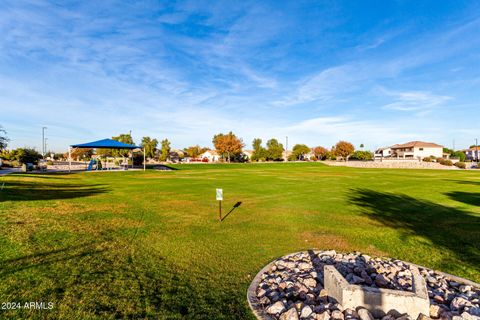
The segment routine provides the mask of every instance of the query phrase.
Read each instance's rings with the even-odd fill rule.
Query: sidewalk
[[[0,170],[0,176],[6,175],[12,173],[16,172],[20,172],[21,170],[18,168],[4,168]]]

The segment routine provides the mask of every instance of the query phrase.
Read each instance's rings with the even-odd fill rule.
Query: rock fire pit
[[[254,279],[248,291],[248,301],[257,319],[280,320],[313,319],[318,320],[370,320],[374,319],[391,320],[425,319],[429,317],[434,319],[471,320],[480,320],[480,284],[394,259],[375,258],[359,253],[351,253],[343,254],[330,250],[301,252],[285,256],[274,261],[261,270]]]

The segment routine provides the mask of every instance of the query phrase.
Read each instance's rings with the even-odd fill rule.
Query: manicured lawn
[[[328,167],[317,163],[295,164],[179,165],[178,170],[167,172],[153,171],[26,175],[16,174],[0,178],[6,185],[0,193],[0,302],[54,301],[53,310],[0,310],[0,318],[111,319],[117,318],[252,319],[246,301],[246,290],[253,276],[268,262],[281,255],[310,248],[363,251],[372,255],[387,255],[480,281],[480,171],[392,170]],[[217,186],[224,189],[224,211],[228,213],[237,202],[242,203],[219,223],[215,193]]]

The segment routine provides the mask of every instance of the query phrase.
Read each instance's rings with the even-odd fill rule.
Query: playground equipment
[[[96,141],[88,143],[74,145],[70,145],[68,158],[69,164],[69,173],[71,170],[71,163],[72,159],[71,156],[72,148],[81,148],[96,149],[100,148],[105,149],[116,149],[131,150],[132,162],[133,166],[133,152],[135,152],[135,149],[140,149],[136,151],[142,151],[141,147],[129,144],[124,143],[111,139],[104,139],[102,140]],[[96,164],[96,170],[100,170],[102,167],[100,161],[94,162],[90,161],[89,165],[87,166],[87,170],[93,170],[93,165]],[[145,153],[145,149],[143,149],[143,170],[146,170]],[[107,158],[105,162],[106,169],[109,169],[108,162]],[[126,168],[128,167],[128,163],[125,167]]]
[[[87,171],[97,170],[101,170],[102,168],[102,164],[100,160],[98,159],[91,159],[87,167]],[[95,165],[95,169],[93,168]]]

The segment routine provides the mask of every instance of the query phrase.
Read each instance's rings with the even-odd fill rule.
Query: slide
[[[87,171],[91,171],[93,169],[93,165],[96,164],[96,160],[95,159],[91,159],[88,165],[87,170]]]

